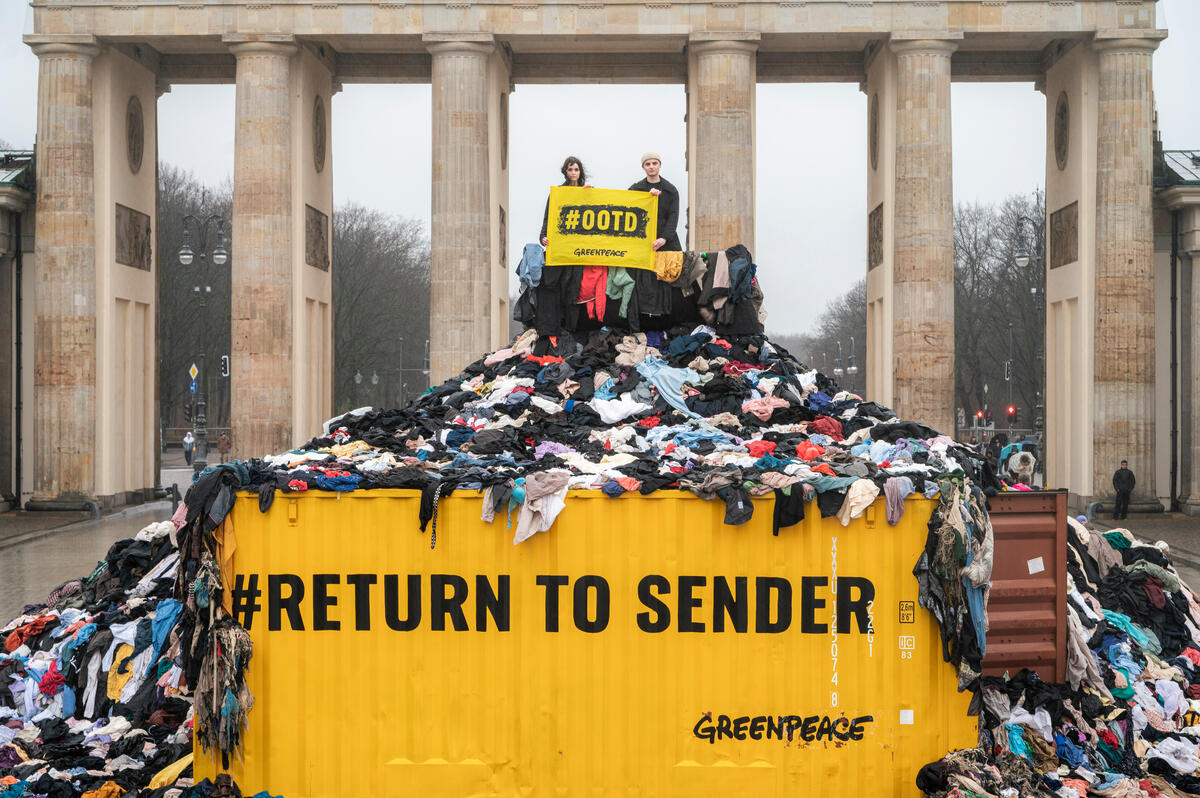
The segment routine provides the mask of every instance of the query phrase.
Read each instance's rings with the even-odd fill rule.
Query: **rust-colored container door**
[[[1024,666],[1037,671],[1043,680],[1061,682],[1066,681],[1066,563],[1067,495],[1065,491],[1047,492],[1009,492],[990,500],[990,514],[995,536],[995,557],[988,613],[990,625],[983,668],[985,675],[1001,675],[1007,671],[1014,674]]]

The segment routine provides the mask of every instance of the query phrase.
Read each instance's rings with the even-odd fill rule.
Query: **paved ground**
[[[172,502],[168,499],[116,510],[96,520],[87,512],[37,512],[15,511],[0,514],[0,626],[20,611],[26,603],[41,600],[62,582],[89,574],[115,541],[135,535],[140,529],[151,522],[168,519],[172,512]],[[177,484],[180,494],[186,493],[193,471],[185,464],[181,449],[172,449],[164,457],[160,484],[166,487]]]
[[[57,524],[50,529],[32,530],[30,519],[10,520],[11,513],[0,516],[0,528],[9,528],[14,522],[26,526],[26,534],[20,538],[10,535],[0,541],[0,626],[19,613],[27,603],[43,600],[55,587],[68,580],[90,574],[113,542],[132,536],[149,523],[170,518],[172,509],[170,501],[159,501],[123,510],[98,520],[66,519],[74,523],[60,524],[61,517],[42,522]]]

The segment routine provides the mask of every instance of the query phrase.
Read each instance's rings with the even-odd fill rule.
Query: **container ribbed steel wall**
[[[237,501],[225,534],[233,556],[225,584],[261,590],[250,629],[255,648],[248,679],[255,696],[242,760],[231,771],[247,795],[263,790],[293,798],[347,796],[610,796],[917,795],[914,778],[921,765],[975,741],[975,725],[951,667],[943,662],[935,623],[916,603],[918,587],[911,570],[924,544],[932,502],[913,498],[899,526],[887,525],[881,501],[847,527],[819,517],[812,502],[802,523],[771,535],[772,498],[756,499],[754,520],[739,527],[723,525],[724,505],[673,492],[610,499],[596,492],[573,492],[553,529],[515,547],[502,515],[491,526],[480,521],[479,495],[460,492],[440,503],[436,549],[417,528],[418,493],[380,490],[347,494],[280,495],[264,516],[250,495]],[[712,726],[743,716],[829,716],[844,735],[852,718],[871,716],[861,740],[811,740],[751,739],[706,739],[706,713]],[[470,589],[462,613],[470,631],[432,630],[428,604],[430,575],[462,575]],[[611,595],[610,619],[604,631],[580,631],[573,617],[575,582],[586,575],[604,577]],[[756,579],[786,579],[792,590],[792,622],[784,632],[756,631]],[[500,574],[510,578],[510,630],[478,630],[476,576],[498,586]],[[639,582],[648,575],[667,579],[671,626],[660,633],[639,629]],[[397,616],[406,614],[407,575],[421,576],[424,615],[413,632],[389,629],[384,598],[387,575],[396,575]],[[747,577],[748,621],[740,632],[724,612],[725,631],[713,631],[716,576],[736,591],[739,577]],[[865,632],[852,614],[837,633],[835,583],[848,605],[866,589],[846,578],[867,579],[875,592]],[[704,577],[692,615],[704,631],[680,631],[680,576]],[[537,576],[566,576],[557,633],[546,631],[547,593]],[[295,575],[307,589],[297,607],[304,630],[295,629],[280,601],[289,594],[278,575]],[[322,613],[340,629],[314,630],[313,592],[317,574],[334,601]],[[217,772],[197,747],[196,779]],[[596,589],[584,588],[589,617],[595,618]],[[273,583],[279,630],[270,632]],[[771,593],[769,621],[777,622],[778,595]],[[356,589],[372,601],[359,617]]]
[[[1014,492],[990,498],[990,516],[994,533],[995,551],[989,607],[988,649],[984,662],[984,672],[991,675],[1014,674],[1023,667],[1035,670],[1045,681],[1066,682],[1066,563],[1067,495],[1065,491],[1039,492]]]

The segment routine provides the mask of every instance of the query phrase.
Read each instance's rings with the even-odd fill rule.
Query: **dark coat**
[[[1123,469],[1118,469],[1114,474],[1112,480],[1114,489],[1118,492],[1132,492],[1136,483],[1136,479],[1132,470],[1127,468]]]
[[[679,194],[677,188],[667,180],[660,177],[659,183],[651,183],[644,178],[630,186],[628,190],[635,191],[649,191],[657,187],[661,192],[658,203],[657,237],[665,239],[665,243],[660,251],[683,251],[676,231],[679,217]]]

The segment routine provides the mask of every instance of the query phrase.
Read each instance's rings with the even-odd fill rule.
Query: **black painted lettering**
[[[371,586],[377,582],[376,574],[348,574],[347,583],[354,586],[355,618],[355,629],[359,631],[369,631],[371,627]]]
[[[817,599],[816,594],[816,587],[828,585],[828,577],[820,576],[803,576],[801,582],[801,632],[805,634],[824,634],[828,632],[828,624],[816,622],[816,611],[826,606],[825,598]]]
[[[651,633],[661,633],[670,626],[671,613],[669,607],[650,591],[656,590],[658,594],[665,595],[670,593],[670,582],[662,576],[656,575],[647,575],[640,580],[638,586],[638,595],[640,602],[650,611],[638,613],[637,618],[638,627],[644,632]]]
[[[340,584],[340,575],[334,574],[313,574],[313,594],[312,598],[313,626],[314,631],[335,631],[340,630],[340,621],[328,619],[328,608],[337,606],[337,597],[329,595],[329,585]]]
[[[783,739],[784,720],[784,716],[768,716],[766,732],[767,739]]]
[[[792,592],[790,582],[786,579],[778,577],[756,577],[756,633],[782,633],[790,627],[792,608]],[[775,600],[776,618],[774,622],[770,621],[772,600],[770,596],[773,592],[776,596]]]
[[[862,739],[864,735],[864,731],[863,724],[873,722],[873,716],[868,715],[854,718],[851,722],[848,734],[849,739],[857,741]]]
[[[848,739],[848,731],[850,723],[848,719],[844,717],[840,717],[833,721],[832,735],[837,739],[844,741]],[[838,725],[845,724],[847,730],[843,731],[839,731]]]
[[[705,623],[693,621],[692,610],[701,606],[701,599],[693,595],[694,588],[706,586],[707,578],[703,576],[680,576],[678,578],[678,631],[682,633],[701,633],[705,631]]]
[[[287,612],[290,629],[294,631],[304,631],[305,627],[300,610],[300,604],[304,597],[305,591],[304,583],[298,575],[290,574],[270,574],[268,578],[269,631],[281,631],[282,611]],[[289,587],[289,595],[284,597],[281,590],[285,584]]]
[[[454,631],[468,631],[468,626],[462,606],[468,595],[468,584],[464,578],[455,574],[434,574],[430,576],[431,592],[431,622],[433,631],[445,631],[446,627],[445,621],[447,614],[451,616]],[[451,587],[451,594],[446,596],[446,587]]]
[[[718,739],[733,738],[733,733],[731,727],[731,720],[729,716],[723,714],[718,717],[717,731],[718,733]]]
[[[800,734],[802,740],[809,742],[813,741],[817,731],[817,728],[820,716],[809,716],[804,718]]]
[[[787,739],[790,743],[792,741],[795,733],[802,725],[802,719],[798,716],[792,714],[781,719],[786,723],[786,733]]]
[[[573,600],[573,618],[576,628],[583,632],[594,633],[604,632],[609,622],[611,605],[611,596],[609,584],[603,577],[596,575],[584,575],[575,582]],[[589,592],[595,594],[595,618],[589,611]]]
[[[827,740],[832,740],[832,724],[829,718],[826,716],[821,718],[816,737],[818,741],[823,738]]]
[[[711,719],[711,713],[706,713],[698,720],[693,729],[693,733],[696,738],[709,740],[710,744],[714,743],[715,737],[715,729],[712,724]]]
[[[857,632],[865,634],[869,629],[868,606],[874,598],[875,593],[873,585],[868,579],[860,577],[838,577],[836,604],[837,632],[848,633],[850,616],[854,616],[857,622]],[[852,597],[851,591],[857,591],[857,597]]]
[[[545,602],[545,632],[559,632],[559,588],[569,583],[569,577],[565,575],[539,575],[536,579],[536,584],[546,587]]]
[[[736,739],[741,740],[745,740],[747,727],[750,719],[748,716],[740,716],[733,721],[733,732]]]
[[[399,616],[399,574],[386,574],[384,578],[385,619],[388,627],[394,631],[413,631],[419,626],[422,615],[421,582],[421,574],[407,574],[407,615],[402,621]]]
[[[488,626],[488,615],[490,614],[499,632],[510,632],[510,576],[506,574],[498,576],[499,592],[494,590],[487,576],[481,574],[476,576],[476,631],[486,631]]]
[[[735,633],[746,633],[748,629],[748,618],[747,577],[741,576],[734,578],[734,592],[730,591],[728,580],[722,576],[715,576],[714,584],[713,631],[724,633],[727,615]]]
[[[756,716],[751,720],[749,732],[751,739],[756,740],[761,740],[763,735],[763,730],[766,724],[766,720],[765,716]]]

